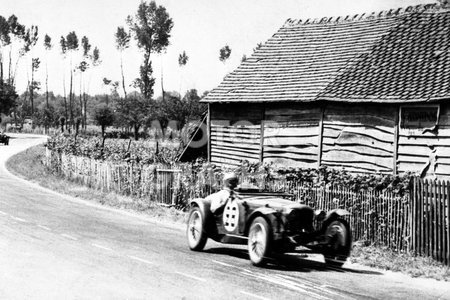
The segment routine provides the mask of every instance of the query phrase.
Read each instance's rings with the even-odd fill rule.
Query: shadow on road
[[[310,259],[308,259],[308,255],[292,255],[286,254],[284,255],[278,255],[269,261],[264,268],[281,271],[309,272],[319,271],[322,272],[332,272],[351,273],[373,275],[382,275],[383,273],[371,270],[355,269],[346,267],[340,268],[328,266],[324,263]],[[218,248],[209,248],[203,252],[214,254],[231,256],[245,260],[249,260],[247,249],[241,249],[220,247]]]

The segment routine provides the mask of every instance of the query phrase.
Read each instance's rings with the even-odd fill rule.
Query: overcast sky
[[[169,46],[165,54],[153,55],[154,73],[157,83],[154,88],[156,96],[160,94],[161,66],[163,66],[165,91],[183,91],[194,87],[201,92],[212,89],[220,83],[226,73],[237,67],[243,55],[249,56],[257,43],[263,42],[273,35],[284,23],[287,19],[302,19],[364,13],[436,2],[432,0],[220,0],[159,0],[155,2],[165,7],[174,23]],[[115,81],[120,80],[119,54],[115,47],[114,34],[118,26],[124,26],[126,17],[134,14],[141,0],[0,0],[0,14],[7,18],[12,14],[16,15],[20,22],[28,26],[38,25],[41,38],[33,51],[33,56],[41,57],[42,65],[36,77],[43,83],[45,79],[45,55],[43,49],[43,36],[47,34],[52,37],[55,48],[47,55],[49,75],[49,89],[62,95],[63,89],[63,62],[60,54],[59,41],[61,34],[65,36],[71,31],[75,31],[80,38],[86,34],[92,44],[100,49],[102,64],[91,72],[88,89],[91,94],[104,93],[105,89],[102,83],[102,78],[106,77]],[[131,48],[124,53],[125,75],[128,84],[136,77],[142,56],[137,50],[133,39]],[[17,86],[20,93],[26,88],[27,76],[27,69],[23,64],[32,58],[28,56],[22,60],[17,72]],[[219,49],[228,43],[232,50],[231,59],[225,64],[219,61]],[[178,55],[185,50],[190,59],[182,70],[178,65]]]

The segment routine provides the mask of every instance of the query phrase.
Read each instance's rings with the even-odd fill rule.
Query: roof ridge
[[[398,16],[409,13],[418,12],[422,12],[430,10],[436,11],[446,6],[444,4],[434,3],[424,4],[413,6],[409,6],[405,8],[400,8],[387,10],[378,12],[366,13],[352,15],[332,17],[313,18],[309,18],[305,20],[297,19],[288,19],[282,27],[290,27],[299,25],[339,23],[373,19],[394,16]]]

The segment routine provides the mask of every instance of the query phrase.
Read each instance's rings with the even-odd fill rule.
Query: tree
[[[88,69],[90,67],[89,62],[91,56],[89,52],[92,46],[89,42],[89,39],[85,36],[83,36],[81,41],[82,47],[83,52],[82,59],[77,68],[79,70],[80,74],[80,91],[79,98],[81,113],[81,123],[84,129],[86,125],[85,123],[86,107],[85,103],[86,104],[85,100],[87,99],[84,86],[84,82],[83,75]]]
[[[92,68],[99,66],[101,64],[100,53],[99,49],[96,46],[92,52],[93,53],[89,56],[89,60]],[[87,94],[87,93],[84,92],[83,95],[83,109],[84,107],[83,124],[84,128],[86,131],[87,121],[87,103],[89,98]]]
[[[32,65],[31,70],[32,68],[31,75],[32,73],[31,80],[31,81],[29,85],[30,95],[31,110],[31,114],[34,114],[34,95],[35,91],[40,89],[40,82],[34,80],[34,73],[39,69],[40,63],[40,59],[38,58],[32,58]]]
[[[118,119],[118,124],[124,126],[130,126],[133,128],[135,141],[139,139],[139,130],[143,125],[147,123],[151,120],[155,118],[154,111],[152,108],[154,106],[152,102],[154,100],[148,100],[143,96],[135,92],[133,94],[129,95],[128,99],[119,98],[117,102],[116,108]]]
[[[3,48],[11,43],[11,39],[9,33],[10,33],[10,29],[8,21],[2,16],[0,16],[0,84],[3,83],[4,79],[4,71]]]
[[[128,47],[129,49],[130,38],[131,38],[130,34],[125,31],[124,27],[118,27],[115,35],[116,41],[116,47],[120,52],[120,63],[122,82],[122,86],[124,94],[125,99],[127,98],[127,94],[126,90],[124,74],[123,63],[123,53]]]
[[[66,36],[66,40],[67,50],[71,54],[70,57],[70,77],[69,98],[69,104],[70,118],[69,122],[72,126],[73,125],[74,119],[74,115],[73,111],[74,107],[73,79],[73,72],[74,74],[73,65],[73,52],[77,51],[79,47],[79,41],[77,36],[75,32],[73,31]]]
[[[153,88],[155,80],[152,75],[151,54],[154,53],[161,53],[169,44],[170,32],[173,26],[173,22],[166,10],[163,6],[157,6],[154,1],[147,3],[143,1],[139,6],[136,14],[133,19],[130,15],[127,19],[127,22],[137,42],[138,47],[144,51],[144,57],[142,65],[140,67],[140,77],[135,80],[135,86],[139,87],[145,98],[150,99],[153,95]]]
[[[20,52],[20,56],[24,56],[24,55],[32,50],[36,44],[38,40],[38,27],[33,25],[32,24],[31,28],[26,29],[25,33],[23,36],[24,45]],[[30,93],[30,99],[31,115],[35,114],[34,113],[34,91],[39,88],[39,83],[34,80],[34,74],[37,70],[39,68],[40,62],[39,58],[35,58],[31,54],[31,80],[28,81],[28,89],[27,89]]]
[[[175,93],[168,93],[168,95],[165,99],[165,101],[158,101],[159,106],[157,118],[161,125],[161,129],[165,131],[169,125],[170,122],[174,122],[177,124],[171,129],[178,130],[182,130],[189,121],[198,120],[204,113],[207,109],[206,105],[198,101],[202,100],[195,89],[187,91],[183,98]]]
[[[49,105],[49,101],[48,84],[48,61],[47,57],[45,62],[46,76],[45,82],[46,86],[46,104],[48,110]],[[51,38],[50,36],[46,34],[44,38],[44,47],[47,53],[51,50],[53,46],[52,45]]]
[[[114,114],[113,110],[107,105],[105,104],[101,104],[96,107],[94,117],[96,122],[100,127],[101,125],[102,137],[106,136],[105,135],[106,127],[111,126],[114,122]]]
[[[18,96],[13,85],[5,82],[0,83],[0,113],[4,113],[4,114],[8,115],[15,106],[15,102]]]
[[[18,19],[15,15],[11,15],[7,20],[9,28],[9,57],[8,78],[8,82],[13,86],[15,86],[15,77],[20,58],[24,56],[26,52],[23,46],[24,39],[26,31],[25,25],[19,24]],[[15,65],[14,71],[12,65],[12,60],[13,54],[12,56],[14,41],[18,42],[19,46],[18,54]]]
[[[68,118],[67,99],[66,95],[65,70],[63,72],[63,80],[64,106],[64,122],[60,123],[63,124],[60,126],[64,126],[66,123],[66,121]],[[64,63],[66,58],[67,50],[67,44],[66,40],[64,36],[61,36],[60,41],[61,54],[63,58],[63,65]]]

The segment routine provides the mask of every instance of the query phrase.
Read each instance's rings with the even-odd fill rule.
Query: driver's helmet
[[[232,189],[236,188],[237,184],[238,186],[239,181],[238,177],[235,173],[231,172],[230,173],[226,173],[223,178],[224,186],[225,187]]]

